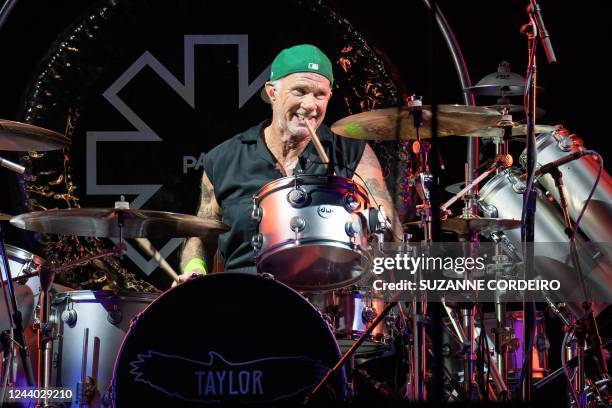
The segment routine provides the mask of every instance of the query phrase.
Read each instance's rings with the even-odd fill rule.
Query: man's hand
[[[178,280],[172,282],[171,288],[179,285],[198,275],[205,275],[206,271],[202,269],[198,268],[196,269],[192,269],[191,271],[183,273],[184,274],[179,275]]]

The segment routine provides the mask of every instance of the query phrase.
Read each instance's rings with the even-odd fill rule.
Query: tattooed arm
[[[209,245],[205,248],[200,238],[196,237],[191,237],[186,240],[181,256],[181,260],[180,265],[182,274],[185,275],[193,273],[204,273],[205,271],[197,263],[189,262],[198,258],[204,261],[209,271],[212,267],[212,260],[216,250],[216,244]],[[211,218],[221,221],[221,210],[215,198],[213,186],[205,172],[204,173],[202,179],[201,188],[200,205],[197,215],[200,217]]]
[[[393,201],[386,186],[381,167],[376,154],[370,146],[366,144],[362,157],[354,172],[361,176],[367,185],[367,191],[373,196],[374,200],[370,196],[370,204],[375,206],[375,202],[382,206],[387,217],[390,221],[393,227],[394,240],[399,240],[403,235],[401,223],[394,207]],[[361,184],[364,183],[355,175],[354,180]]]

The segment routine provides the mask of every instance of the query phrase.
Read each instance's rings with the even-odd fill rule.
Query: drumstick
[[[161,255],[153,245],[147,238],[136,238],[135,240],[138,244],[147,254],[155,259],[159,263],[161,268],[175,281],[178,281],[179,277],[177,273],[174,270]]]
[[[320,157],[321,157],[323,164],[329,164],[329,159],[318,137],[306,119],[302,116],[301,118],[305,123],[311,135],[312,140],[316,150]]]

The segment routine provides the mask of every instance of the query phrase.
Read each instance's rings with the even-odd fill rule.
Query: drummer
[[[388,218],[393,221],[396,236],[401,236],[401,227],[393,208],[392,200],[385,184],[380,164],[373,150],[365,141],[353,140],[335,135],[323,122],[332,92],[334,79],[331,60],[316,46],[304,44],[288,48],[280,52],[273,61],[269,80],[265,85],[262,96],[272,106],[272,117],[250,128],[215,147],[205,156],[204,169],[201,186],[201,199],[198,215],[221,220],[230,226],[230,230],[219,237],[218,244],[225,261],[225,270],[256,273],[251,239],[256,231],[255,222],[251,220],[252,198],[263,185],[282,177],[304,174],[332,174],[351,179],[357,174],[366,181],[371,201],[383,205]],[[205,273],[211,269],[213,256],[217,248],[204,247],[199,238],[191,238],[186,241],[181,257],[181,282],[193,273]],[[314,147],[306,122],[315,130],[328,156],[333,169],[323,164]],[[360,182],[359,178],[355,176],[355,181]]]

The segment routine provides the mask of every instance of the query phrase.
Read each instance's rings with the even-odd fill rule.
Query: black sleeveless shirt
[[[264,142],[263,131],[270,122],[266,121],[235,136],[212,149],[204,158],[204,169],[213,186],[216,199],[222,210],[222,221],[230,226],[230,230],[219,237],[219,248],[224,258],[226,270],[238,269],[249,272],[255,272],[255,263],[254,252],[251,246],[251,238],[256,232],[256,223],[251,218],[253,203],[253,197],[265,184],[285,176],[279,171],[275,159]],[[322,124],[316,132],[334,167],[335,175],[350,179],[362,156],[365,146],[365,141],[353,140],[336,135],[326,126]],[[294,175],[305,174],[326,174],[328,167],[322,164],[312,141],[302,153],[294,170]]]

